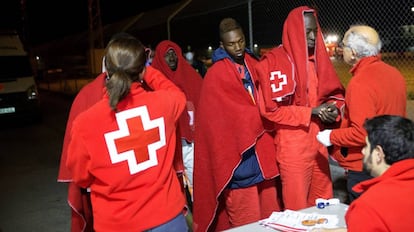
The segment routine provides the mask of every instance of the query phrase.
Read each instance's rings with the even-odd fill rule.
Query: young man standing
[[[259,88],[261,97],[260,108],[261,114],[273,122],[276,129],[276,134],[274,141],[277,151],[277,162],[279,166],[283,195],[283,202],[286,209],[298,210],[309,207],[314,205],[317,198],[323,198],[328,199],[333,197],[333,189],[330,172],[327,148],[317,142],[316,137],[318,132],[326,127],[335,127],[340,118],[339,110],[343,104],[344,89],[327,54],[320,27],[316,19],[316,11],[310,8],[303,6],[292,10],[285,21],[284,25],[281,45],[266,53],[260,62],[255,68],[256,74],[260,83]]]
[[[280,207],[277,199],[276,178],[279,174],[276,164],[275,150],[272,140],[271,131],[265,128],[266,123],[260,115],[257,105],[257,95],[251,73],[253,67],[257,62],[256,58],[246,48],[246,41],[241,26],[232,18],[225,18],[220,23],[219,29],[220,35],[220,47],[213,52],[213,65],[208,70],[204,79],[201,91],[198,111],[196,116],[195,133],[194,192],[194,222],[193,227],[194,231],[219,231],[257,221],[268,216],[274,211],[279,211]]]
[[[182,54],[182,49],[175,42],[168,40],[163,40],[156,46],[154,60],[153,58],[152,66],[160,71],[183,91],[186,96],[187,102],[187,108],[182,114],[178,123],[179,135],[185,170],[185,175],[188,179],[189,188],[193,189],[193,173],[194,151],[194,131],[195,113],[197,109],[202,81],[203,80],[200,74],[187,62]]]

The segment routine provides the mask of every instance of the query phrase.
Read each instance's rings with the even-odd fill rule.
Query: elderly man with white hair
[[[350,203],[360,195],[352,190],[352,187],[362,181],[372,178],[371,176],[363,172],[363,166],[361,150],[365,143],[366,132],[363,127],[364,121],[368,118],[384,114],[406,116],[406,83],[404,77],[397,69],[382,61],[380,53],[382,43],[376,30],[370,26],[364,25],[353,25],[345,34],[342,43],[343,55],[344,61],[352,66],[350,71],[353,76],[347,87],[345,97],[345,110],[343,119],[340,128],[331,130],[322,130],[317,136],[318,141],[327,146],[334,145],[332,156],[347,172],[347,186]]]

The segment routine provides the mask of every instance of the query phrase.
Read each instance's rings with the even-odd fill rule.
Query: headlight
[[[26,92],[27,94],[28,101],[29,100],[34,100],[38,99],[38,94],[37,87],[34,85],[33,85],[29,87]]]

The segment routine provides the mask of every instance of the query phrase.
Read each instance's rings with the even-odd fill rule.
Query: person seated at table
[[[327,231],[414,231],[414,224],[412,220],[414,217],[414,187],[414,122],[404,117],[392,115],[381,115],[366,120],[363,127],[367,130],[366,145],[362,148],[363,158],[363,169],[375,178],[364,181],[354,186],[353,190],[359,192],[364,192],[361,196],[351,203],[345,217],[347,228],[325,229],[320,228],[312,230],[313,232]]]

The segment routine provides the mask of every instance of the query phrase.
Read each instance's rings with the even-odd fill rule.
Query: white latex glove
[[[325,130],[318,132],[317,136],[316,136],[318,141],[323,144],[323,145],[327,147],[332,145],[332,144],[330,140],[330,135],[332,131],[333,130],[328,130]]]

